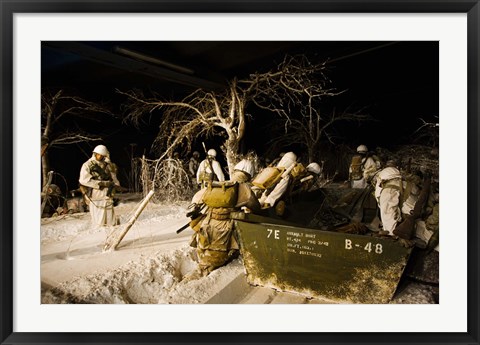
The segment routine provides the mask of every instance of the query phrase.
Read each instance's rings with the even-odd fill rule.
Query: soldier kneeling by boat
[[[212,181],[204,188],[197,192],[192,201],[192,205],[195,205],[194,210],[186,215],[192,218],[190,226],[194,231],[190,245],[197,248],[198,267],[184,278],[184,281],[198,278],[207,275],[215,269],[227,263],[232,259],[238,256],[239,249],[231,213],[245,208],[249,211],[256,212],[260,209],[260,205],[248,183],[250,175],[237,169],[229,181],[220,182]],[[203,213],[199,211],[206,206],[206,211]]]

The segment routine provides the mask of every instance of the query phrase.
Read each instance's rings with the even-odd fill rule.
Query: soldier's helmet
[[[297,158],[296,154],[292,152],[286,152],[281,159],[277,164],[277,167],[282,167],[287,168],[291,166],[292,164],[296,162]]]
[[[110,156],[109,155],[109,153],[105,145],[99,145],[94,148],[93,153],[96,153],[106,157]]]
[[[249,174],[250,177],[254,176],[255,172],[255,168],[254,164],[251,160],[247,159],[244,159],[235,165],[234,170],[242,171],[248,174]]]
[[[393,159],[389,159],[388,161],[387,159],[387,163],[386,161],[385,167],[398,167],[398,163],[397,160]]]
[[[363,145],[359,145],[357,148],[357,152],[360,153],[367,153],[368,151],[368,150],[367,146]]]
[[[306,170],[313,173],[317,175],[320,174],[321,170],[321,168],[318,163],[312,162],[306,168]]]
[[[209,149],[207,153],[207,155],[212,157],[216,157],[217,153],[215,152],[217,151],[213,149]]]

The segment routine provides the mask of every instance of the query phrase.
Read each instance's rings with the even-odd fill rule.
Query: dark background
[[[380,147],[389,149],[414,142],[414,132],[422,125],[421,118],[428,122],[438,122],[439,102],[439,59],[438,42],[365,42],[361,41],[325,42],[249,42],[101,42],[42,42],[42,90],[65,90],[65,92],[109,105],[117,115],[119,119],[103,119],[96,123],[76,121],[74,125],[84,126],[88,131],[102,135],[105,144],[111,152],[111,158],[120,168],[119,179],[125,185],[132,158],[144,154],[149,158],[156,158],[150,151],[150,146],[158,130],[160,115],[151,116],[139,129],[120,121],[122,112],[120,106],[125,99],[114,92],[116,88],[125,91],[136,88],[149,92],[154,91],[166,99],[179,99],[199,87],[218,89],[233,77],[241,78],[256,71],[267,71],[282,60],[285,54],[306,54],[311,61],[329,61],[327,74],[334,88],[347,91],[325,103],[326,110],[362,109],[376,120],[371,122],[342,124],[335,129],[338,135],[336,145],[352,152],[360,144],[366,144],[371,150]],[[100,142],[54,147],[50,150],[51,168],[66,178],[69,189],[77,188],[77,180],[81,164],[91,156],[91,149]],[[246,110],[255,117],[249,121],[245,149],[253,149],[262,156],[268,149],[265,144],[273,134],[269,129],[270,114],[259,114],[259,110],[251,107]],[[181,72],[128,57],[118,52],[118,47],[127,49],[183,67]],[[205,140],[206,146],[218,148],[217,143],[210,139],[199,138],[195,149],[202,150],[200,141]],[[277,148],[279,152],[294,148]],[[65,129],[73,124],[66,120]]]

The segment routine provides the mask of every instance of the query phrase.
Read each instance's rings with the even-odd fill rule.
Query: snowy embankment
[[[41,230],[41,255],[42,303],[205,303],[216,296],[222,289],[244,273],[244,267],[239,259],[204,278],[186,283],[181,283],[184,276],[196,267],[195,252],[189,245],[192,230],[188,229],[179,234],[174,232],[189,220],[185,215],[188,203],[170,204],[149,204],[142,213],[115,251],[105,253],[102,249],[106,239],[114,231],[120,231],[136,209],[138,202],[125,202],[114,208],[122,223],[114,228],[95,228],[90,226],[90,217],[88,213],[80,213],[50,218],[42,219]],[[197,292],[192,295],[192,289]]]
[[[150,203],[145,209],[115,251],[103,252],[103,246],[107,237],[114,229],[99,229],[90,227],[90,217],[88,213],[80,213],[51,218],[42,219],[41,228],[41,260],[42,304],[81,303],[120,304],[127,303],[150,304],[239,303],[328,303],[321,300],[307,298],[266,288],[249,286],[246,281],[244,268],[241,257],[226,266],[212,272],[209,276],[186,282],[181,279],[196,266],[194,249],[189,246],[192,230],[188,229],[179,234],[174,232],[189,220],[185,216],[188,203],[170,204],[158,204]],[[421,284],[409,284],[395,297],[392,303],[435,303],[434,298],[435,288]],[[118,232],[134,212],[138,202],[128,201],[118,205],[115,210],[123,223],[115,228]]]

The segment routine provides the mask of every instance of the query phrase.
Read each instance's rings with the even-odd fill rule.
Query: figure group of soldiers
[[[353,156],[349,170],[349,180],[352,188],[372,188],[378,206],[381,229],[378,234],[408,240],[414,238],[418,220],[426,215],[436,212],[437,232],[438,230],[438,202],[431,190],[431,176],[429,171],[410,171],[410,167],[402,168],[396,159],[389,159],[383,165],[377,156],[369,151],[365,144],[357,147],[357,154]]]
[[[233,227],[231,213],[241,210],[256,213],[263,209],[271,209],[279,216],[283,215],[288,199],[297,193],[311,189],[322,171],[319,163],[313,162],[305,166],[298,159],[297,155],[292,152],[287,152],[277,161],[272,163],[257,173],[253,157],[247,155],[235,165],[229,179],[226,181],[220,165],[216,159],[216,152],[213,148],[207,151],[207,158],[199,164],[196,175],[196,181],[201,187],[192,200],[192,210],[186,215],[192,218],[190,226],[195,232],[192,237],[191,245],[197,249],[198,267],[185,278],[186,281],[207,275],[213,270],[223,265],[238,255],[239,247]]]
[[[202,187],[192,200],[193,210],[187,214],[193,218],[190,225],[194,232],[191,245],[197,248],[198,268],[187,276],[186,281],[207,275],[213,270],[225,264],[237,255],[239,249],[230,214],[239,210],[255,213],[267,208],[273,209],[276,215],[282,216],[289,198],[296,193],[310,190],[323,170],[318,163],[313,162],[305,166],[299,162],[295,153],[289,151],[256,174],[253,162],[247,159],[241,160],[235,167],[230,179],[226,181],[219,164],[215,159],[216,153],[213,149],[208,151],[208,157],[198,165],[196,180]],[[360,145],[350,165],[349,172],[349,181],[352,188],[372,189],[379,210],[380,228],[378,235],[399,238],[408,242],[415,236],[416,221],[422,217],[430,192],[431,176],[427,173],[418,172],[413,173],[400,171],[396,161],[390,159],[383,165],[375,155],[370,153],[365,145]],[[199,204],[206,210],[200,213]]]
[[[213,148],[206,152],[206,158],[201,161],[198,151],[194,152],[188,164],[188,172],[200,189],[193,197],[190,211],[186,214],[191,218],[190,227],[194,230],[191,245],[196,248],[199,267],[188,275],[187,280],[207,275],[213,270],[223,265],[238,255],[239,248],[230,213],[241,210],[254,213],[267,209],[278,216],[282,216],[289,201],[295,194],[312,190],[322,172],[322,168],[317,162],[301,163],[294,152],[287,152],[264,168],[257,172],[253,156],[247,155],[235,165],[227,181],[220,164],[216,159],[217,153]],[[425,206],[430,196],[431,179],[429,174],[404,172],[399,168],[397,162],[389,160],[383,165],[375,155],[369,153],[366,145],[359,145],[356,154],[352,159],[349,170],[349,181],[352,188],[371,188],[377,202],[382,229],[378,234],[410,240],[413,236],[416,221],[423,216]],[[79,181],[88,199],[92,221],[95,225],[106,226],[119,224],[114,212],[112,190],[121,186],[116,176],[116,166],[110,160],[109,152],[104,145],[98,145],[93,151],[92,157],[82,165]],[[438,231],[438,202],[436,208],[437,233]]]

